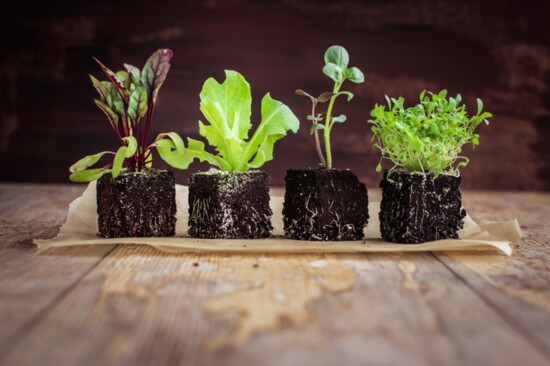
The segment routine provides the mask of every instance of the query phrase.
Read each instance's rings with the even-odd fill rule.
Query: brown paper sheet
[[[283,236],[283,222],[282,217],[283,197],[271,196],[271,206],[274,213],[272,219],[274,237],[269,239],[247,240],[230,240],[198,239],[187,236],[188,206],[188,187],[176,185],[177,219],[175,238],[128,238],[106,239],[97,236],[96,189],[95,182],[91,182],[81,197],[70,203],[67,220],[56,237],[48,240],[34,240],[40,252],[56,247],[80,245],[115,244],[142,244],[152,246],[164,252],[175,253],[193,251],[300,253],[345,253],[368,252],[413,252],[436,251],[477,250],[498,250],[509,256],[512,252],[509,244],[522,238],[518,220],[482,225],[478,225],[468,215],[465,219],[464,229],[459,233],[460,239],[448,239],[413,245],[405,245],[386,242],[380,237],[378,216],[379,202],[370,202],[369,209],[370,220],[365,230],[365,239],[360,241],[321,242],[292,240]]]

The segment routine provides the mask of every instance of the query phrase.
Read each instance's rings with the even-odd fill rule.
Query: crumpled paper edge
[[[448,239],[417,244],[397,244],[387,242],[380,238],[378,217],[379,203],[374,201],[369,204],[370,221],[365,230],[365,239],[358,241],[325,242],[292,240],[282,236],[282,211],[283,197],[271,196],[271,205],[274,213],[272,218],[274,229],[274,237],[267,239],[234,239],[230,240],[220,239],[202,239],[192,238],[186,235],[188,210],[187,187],[176,184],[177,221],[175,237],[165,238],[126,238],[106,239],[98,237],[95,189],[95,182],[92,182],[81,196],[71,202],[67,220],[56,237],[50,239],[33,241],[38,247],[39,252],[43,252],[51,248],[81,245],[111,245],[115,244],[148,245],[167,253],[202,252],[299,253],[352,253],[375,252],[417,252],[483,250],[497,250],[509,256],[513,253],[510,244],[521,239],[521,229],[517,220],[478,225],[468,215],[465,219],[465,228],[459,233],[460,239]]]

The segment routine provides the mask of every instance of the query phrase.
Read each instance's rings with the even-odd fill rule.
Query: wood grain
[[[504,199],[499,199],[502,195],[487,192],[487,193],[467,197],[465,205],[478,208],[474,217],[481,222],[489,222],[508,217],[516,216],[522,225],[523,240],[513,245],[514,255],[510,258],[503,256],[494,256],[488,257],[471,253],[460,253],[434,254],[481,296],[486,302],[497,309],[508,321],[525,334],[531,335],[538,348],[550,356],[550,327],[548,323],[550,308],[550,234],[548,226],[550,215],[550,196],[536,193],[507,193]]]
[[[68,203],[82,193],[82,188],[74,186],[63,188],[41,185],[2,185],[0,187],[0,200],[1,204],[0,217],[0,299],[0,351],[0,355],[18,341],[21,334],[27,331],[42,314],[52,307],[89,271],[111,250],[114,246],[98,247],[66,248],[60,251],[54,256],[36,256],[36,246],[31,241],[35,238],[50,238],[58,232],[59,226],[65,219]]]
[[[474,218],[483,222],[519,218],[526,234],[510,259],[497,254],[457,254],[279,255],[258,254],[237,256],[226,253],[169,255],[147,247],[118,245],[115,249],[100,247],[63,249],[36,256],[28,238],[35,235],[52,236],[65,215],[67,202],[81,191],[67,186],[30,186],[0,185],[1,230],[0,261],[0,364],[11,365],[58,364],[98,365],[185,364],[267,365],[324,364],[369,365],[545,365],[550,364],[548,333],[550,328],[548,250],[550,238],[545,221],[549,217],[550,195],[537,193],[464,193],[467,208]],[[379,193],[373,188],[370,199],[376,199]]]

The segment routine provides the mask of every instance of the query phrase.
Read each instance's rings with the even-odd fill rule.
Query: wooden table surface
[[[28,185],[0,184],[0,363],[4,365],[139,365],[143,364],[268,365],[550,365],[550,193],[464,192],[465,205],[474,219],[484,222],[519,218],[525,238],[513,246],[514,254],[509,258],[496,253],[469,252],[442,254],[269,255],[192,254],[168,255],[148,247],[123,245],[62,248],[37,255],[31,238],[49,238],[55,235],[66,216],[68,203],[83,191],[83,185]],[[375,189],[370,192],[372,201],[380,198]]]

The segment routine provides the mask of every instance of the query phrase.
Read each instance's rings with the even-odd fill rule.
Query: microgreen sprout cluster
[[[381,160],[376,169],[379,173],[382,168],[381,163],[384,158],[393,162],[394,168],[400,168],[412,173],[432,173],[437,175],[443,173],[458,175],[458,169],[468,164],[468,158],[461,156],[463,144],[471,143],[475,146],[479,144],[479,135],[475,133],[475,129],[482,123],[489,123],[487,119],[493,117],[491,113],[483,112],[483,102],[477,98],[477,114],[469,117],[463,104],[460,94],[453,98],[446,98],[447,93],[446,89],[436,94],[424,91],[420,95],[420,104],[407,108],[403,107],[405,100],[401,97],[397,99],[386,96],[388,106],[376,104],[371,113],[372,118],[368,121],[372,126],[374,147],[380,149],[382,155]]]
[[[331,130],[335,123],[342,123],[346,121],[346,116],[341,114],[333,118],[333,110],[334,104],[338,96],[345,95],[350,102],[354,95],[350,92],[340,90],[343,84],[347,79],[354,83],[364,83],[364,74],[356,67],[352,67],[348,68],[349,60],[349,55],[346,49],[340,46],[335,45],[328,48],[324,55],[325,65],[323,69],[323,73],[334,81],[333,92],[324,92],[316,98],[300,89],[296,90],[297,95],[308,97],[312,103],[312,107],[311,114],[306,118],[312,122],[311,133],[315,135],[316,148],[320,161],[320,166],[332,169],[332,157],[330,139]],[[326,160],[323,155],[318,130],[324,130],[324,140],[325,144]],[[328,102],[326,113],[318,113],[316,110],[318,104]]]

